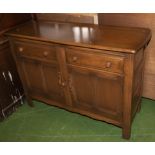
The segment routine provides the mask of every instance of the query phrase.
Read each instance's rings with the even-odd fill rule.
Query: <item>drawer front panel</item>
[[[123,57],[115,56],[104,54],[95,54],[91,53],[88,51],[90,53],[88,53],[84,50],[85,51],[74,49],[67,49],[66,52],[66,56],[67,62],[68,64],[81,66],[88,67],[92,67],[94,68],[108,71],[122,74],[123,73],[123,69],[124,59]]]
[[[43,44],[31,42],[17,42],[19,41],[15,42],[15,46],[17,54],[17,56],[21,57],[25,57],[35,59],[39,59],[49,61],[55,61],[57,60],[56,55],[56,50],[55,46],[46,44]]]

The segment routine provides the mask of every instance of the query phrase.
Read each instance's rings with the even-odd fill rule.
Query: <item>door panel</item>
[[[59,76],[60,71],[58,65],[56,64],[46,64],[46,63],[34,60],[31,60],[23,58],[21,62],[22,66],[21,64],[22,69],[21,69],[25,78],[27,87],[29,93],[36,96],[40,96],[51,99],[54,102],[64,104],[66,103],[65,98],[64,91],[59,82],[60,74]]]
[[[95,113],[99,113],[113,118],[116,119],[120,118],[121,114],[122,102],[123,89],[122,85],[123,83],[123,79],[122,77],[115,74],[106,73],[98,71],[93,70],[85,69],[78,67],[68,66],[69,75],[70,79],[69,85],[72,96],[73,101],[73,105],[79,108],[83,108],[84,109],[90,111],[90,110]]]
[[[41,93],[45,91],[44,88],[44,84],[42,76],[43,76],[42,73],[42,67],[41,63],[38,62],[33,60],[34,61],[32,61],[28,59],[22,59],[21,64],[22,64],[21,68],[22,66],[22,70],[24,74],[24,78],[25,77],[28,88],[28,91],[33,92]]]
[[[120,79],[114,78],[109,79],[106,77],[100,77],[96,76],[95,78],[94,76],[94,82],[95,94],[95,98],[94,102],[96,107],[98,108],[99,107],[98,111],[105,111],[115,115],[116,114],[121,110],[120,107],[120,106],[122,102],[122,94],[121,77]]]
[[[48,65],[44,64],[43,67],[44,76],[46,84],[46,88],[47,94],[49,98],[60,103],[66,104],[64,103],[66,102],[65,99],[64,90],[61,86],[60,84],[61,76],[60,71],[57,65],[51,65],[53,64]]]
[[[92,84],[93,80],[91,76],[89,76],[89,72],[85,72],[79,71],[75,69],[75,70],[71,68],[69,70],[69,80],[70,80],[69,84],[71,92],[71,93],[74,103],[72,103],[78,106],[83,105],[81,106],[89,107],[93,105],[93,96],[94,92],[92,86]]]

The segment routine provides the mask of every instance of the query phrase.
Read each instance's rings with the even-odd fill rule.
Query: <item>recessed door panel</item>
[[[84,69],[77,67],[68,67],[70,80],[70,90],[72,95],[73,103],[74,106],[90,111],[90,110],[96,113],[107,116],[112,117],[115,119],[120,118],[122,105],[123,85],[122,87],[123,82],[123,78],[118,75],[101,72],[92,70]]]
[[[22,70],[24,74],[26,81],[28,89],[28,91],[33,92],[37,92],[44,93],[44,86],[42,66],[41,63],[40,63],[36,61],[32,61],[28,59],[22,59],[21,64]]]
[[[65,100],[64,90],[61,85],[61,77],[62,79],[61,75],[62,76],[60,71],[57,65],[51,65],[53,64],[47,65],[45,64],[43,65],[44,79],[46,83],[46,89],[48,97],[55,101],[56,101],[60,103],[65,104],[66,101]]]

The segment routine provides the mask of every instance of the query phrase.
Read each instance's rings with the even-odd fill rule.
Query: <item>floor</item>
[[[25,104],[17,109],[17,111],[4,121],[0,123],[0,141],[16,141],[18,142],[23,141],[27,141],[31,142],[36,141],[72,141],[70,142],[79,141],[93,141],[97,142],[104,141],[129,141],[122,139],[121,134],[121,129],[117,127],[107,123],[99,121],[94,120],[85,116],[82,116],[78,114],[73,113],[51,106],[49,106],[40,102],[34,101],[35,108],[32,108]],[[132,128],[132,135],[130,141],[155,141],[155,101],[143,98],[142,103],[142,107],[141,112],[137,114],[133,123]]]

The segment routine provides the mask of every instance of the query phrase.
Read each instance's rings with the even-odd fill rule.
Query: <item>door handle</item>
[[[66,82],[62,82],[61,85],[63,87],[67,86],[66,85]]]
[[[61,72],[58,72],[58,84],[61,85],[62,81],[61,76]]]
[[[63,87],[67,86],[66,85],[66,83],[62,78],[61,72],[58,72],[58,84]]]
[[[23,47],[19,47],[18,49],[21,53],[22,51],[23,53],[24,49]]]

